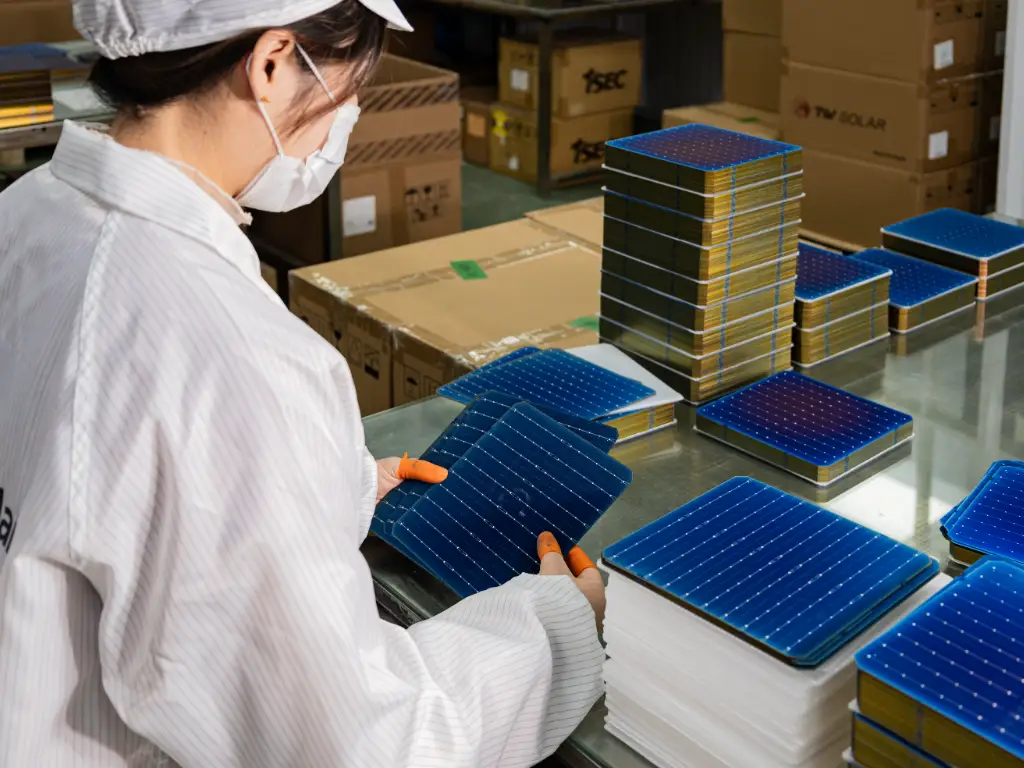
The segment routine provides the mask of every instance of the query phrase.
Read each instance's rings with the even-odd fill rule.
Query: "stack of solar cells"
[[[909,415],[794,372],[782,372],[698,409],[695,426],[697,431],[770,463],[820,486],[827,486],[909,441],[913,436],[913,421]]]
[[[374,533],[430,571],[462,597],[503,583],[524,572],[537,572],[536,540],[541,532],[552,531],[565,551],[573,547],[630,483],[631,471],[606,454],[618,437],[613,428],[550,410],[537,408],[512,396],[487,391],[475,399],[421,457],[450,470],[447,480],[437,485],[406,480],[379,503],[370,527]]]
[[[889,336],[888,311],[890,270],[868,263],[852,260],[840,254],[803,243],[799,243],[793,359],[797,366],[807,368]]]
[[[438,394],[461,403],[469,403],[483,392],[492,391],[514,396],[540,407],[609,425],[618,431],[619,441],[629,439],[675,424],[675,404],[681,399],[679,395],[615,347],[601,344],[567,351],[524,347],[488,364],[438,389]]]
[[[893,333],[904,334],[935,322],[973,306],[978,282],[977,278],[933,263],[885,249],[869,249],[854,255],[854,259],[891,271],[889,299],[889,328]]]
[[[600,333],[603,340],[618,346],[681,393],[691,403],[704,402],[764,376],[790,367],[797,246],[802,194],[802,152],[799,147],[697,124],[693,124],[614,141],[606,145],[605,218]]]
[[[893,225],[882,229],[883,247],[953,269],[977,278],[977,299],[985,301],[1024,284],[1024,228],[953,209],[940,209]]]
[[[994,463],[973,492],[942,518],[942,533],[950,543],[950,557],[962,566],[972,564],[986,555],[993,555],[1024,564],[1024,461],[999,461]]]
[[[929,582],[938,574],[938,563],[928,556],[812,504],[751,479],[738,476],[606,549],[603,560],[609,571],[605,628],[607,729],[661,768],[836,768],[849,738],[847,705],[855,693],[853,653],[906,612],[905,601],[913,605],[935,590]]]
[[[986,557],[857,654],[857,699],[850,764],[867,767],[1018,768],[1024,763],[1024,569],[1019,564]]]

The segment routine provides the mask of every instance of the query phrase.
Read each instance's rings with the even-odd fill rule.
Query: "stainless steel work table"
[[[1024,456],[1024,290],[1018,290],[902,339],[897,337],[810,370],[814,377],[907,412],[915,418],[915,437],[910,446],[883,458],[826,492],[692,431],[693,408],[679,408],[679,426],[617,447],[613,454],[634,471],[633,484],[581,543],[596,558],[605,546],[734,476],[748,475],[812,501],[930,553],[947,563],[948,548],[938,529],[938,519],[973,488],[993,460]],[[380,608],[403,625],[434,615],[455,602],[448,589],[380,541],[371,538],[363,548],[372,570]],[[376,456],[419,455],[459,411],[457,404],[436,398],[366,418],[367,445]],[[647,767],[648,763],[603,730],[604,705],[597,706],[557,755],[571,766],[610,768]]]

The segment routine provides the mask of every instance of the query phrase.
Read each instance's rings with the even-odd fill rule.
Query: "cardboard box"
[[[779,114],[727,103],[718,103],[699,106],[685,107],[667,110],[663,113],[662,127],[667,128],[697,123],[748,134],[776,141],[781,136],[780,118]]]
[[[556,41],[552,65],[552,111],[556,117],[566,118],[634,107],[640,102],[642,83],[642,46],[638,39],[603,32],[599,33],[578,31],[566,33]],[[538,47],[533,43],[501,38],[499,49],[499,100],[504,104],[535,112],[538,107]]]
[[[604,142],[631,135],[633,131],[634,108],[628,108],[611,112],[593,114],[571,119],[553,118],[551,138],[551,174],[554,179],[569,177],[577,174],[600,169],[604,159]],[[525,181],[534,181],[537,175],[537,153],[538,143],[536,113],[496,104],[492,110],[492,127],[490,147],[490,165],[491,169]]]
[[[1002,75],[976,76],[927,85],[832,70],[789,62],[783,77],[783,137],[787,141],[809,148],[908,170],[925,172],[954,167],[997,150]]]
[[[63,42],[81,39],[73,25],[70,0],[6,0],[0,3],[0,45],[12,45],[35,42],[50,43]]]
[[[348,145],[345,162],[346,169],[362,166],[374,166],[430,157],[455,157],[461,153],[461,123],[458,74],[429,65],[392,55],[385,55],[372,80],[359,94],[361,116],[354,129]]]
[[[726,32],[724,38],[723,87],[725,101],[770,112],[780,112],[780,82],[782,54],[781,38],[740,32]]]
[[[916,0],[783,0],[783,45],[785,59],[797,62],[914,82],[932,81],[1001,69],[1003,65],[1008,0]]]
[[[550,229],[526,219],[455,235],[429,244],[409,245],[366,256],[318,265],[290,272],[290,299],[292,310],[337,347],[349,362],[363,415],[430,396],[441,385],[520,346],[573,347],[595,343],[601,260],[598,251],[573,244]]]
[[[837,156],[805,148],[803,153],[804,173],[803,229],[810,236],[816,234],[864,248],[880,246],[880,228],[943,206],[976,211],[983,183],[978,162],[972,162],[947,170],[921,174]]]
[[[342,205],[343,255],[353,256],[409,243],[414,243],[460,232],[462,224],[461,160],[456,157],[442,160],[355,169],[342,173]]]
[[[559,206],[528,212],[527,217],[563,234],[567,239],[587,245],[599,250],[603,245],[604,211],[604,197],[599,197]]]
[[[276,292],[279,290],[278,285],[278,274],[276,269],[269,265],[261,261],[260,263],[261,273],[262,277],[272,289]]]
[[[497,97],[497,88],[475,86],[462,89],[461,99],[462,105],[462,153],[465,161],[484,166],[489,166],[490,142],[491,130],[493,126],[491,108]]]
[[[723,30],[745,32],[780,37],[782,29],[782,0],[723,0],[723,15],[722,20]]]

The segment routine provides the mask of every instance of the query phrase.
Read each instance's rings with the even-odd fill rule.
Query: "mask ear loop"
[[[332,91],[322,76],[320,72],[302,46],[296,42],[296,49],[302,57],[309,68],[330,99],[333,104],[337,101]]]
[[[283,148],[272,122],[267,113],[262,100],[256,96],[255,89],[252,85],[251,80],[252,54],[249,54],[246,64],[247,73],[250,77],[250,86],[253,92],[257,107],[261,114],[268,128],[277,152],[278,156],[285,156]]]

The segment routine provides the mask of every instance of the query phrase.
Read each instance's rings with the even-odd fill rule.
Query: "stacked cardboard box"
[[[0,45],[11,45],[36,42],[54,43],[75,40],[80,38],[73,25],[70,0],[0,0]]]
[[[990,160],[998,149],[1007,0],[924,0],[914,3],[885,0],[784,0],[782,103],[783,139],[805,146],[806,191],[805,230],[860,247],[877,245],[880,226],[942,206],[976,211],[989,205],[992,191]]]
[[[341,177],[341,216],[343,256],[356,255],[451,234],[461,230],[461,143],[459,81],[455,73],[387,54],[373,80],[360,95],[361,116],[350,139]],[[253,235],[309,265],[325,261],[327,222],[333,212],[327,210],[327,195],[311,205],[286,214],[262,214],[254,220]]]
[[[497,97],[497,89],[489,86],[469,86],[462,88],[461,94],[462,136],[462,145],[463,159],[467,162],[483,166],[489,166],[490,158],[490,144],[493,125],[491,109]]]
[[[782,48],[781,32],[782,0],[723,0],[724,53],[723,74],[723,88],[725,101],[775,113],[779,113]]]
[[[638,39],[605,32],[573,31],[557,40],[552,65],[551,175],[553,179],[566,179],[600,169],[603,161],[603,149],[605,141],[632,134],[635,107],[640,101],[642,78],[642,47]],[[499,84],[499,102],[492,105],[490,124],[490,168],[528,182],[536,179],[538,166],[538,47],[530,42],[502,38],[500,42]]]
[[[667,128],[696,123],[708,125],[773,140],[780,139],[781,131],[778,114],[741,105],[725,102],[665,110],[662,119],[662,127]]]
[[[426,398],[447,382],[520,346],[577,347],[596,343],[600,258],[596,250],[576,242],[548,226],[524,219],[354,258],[335,261],[290,272],[289,281],[290,308],[343,354],[349,362],[363,415]]]
[[[607,152],[609,173],[605,195],[600,331],[602,340],[616,345],[694,403],[701,403],[769,374],[790,368],[797,238],[800,221],[802,170],[800,148],[694,124],[609,143]]]

